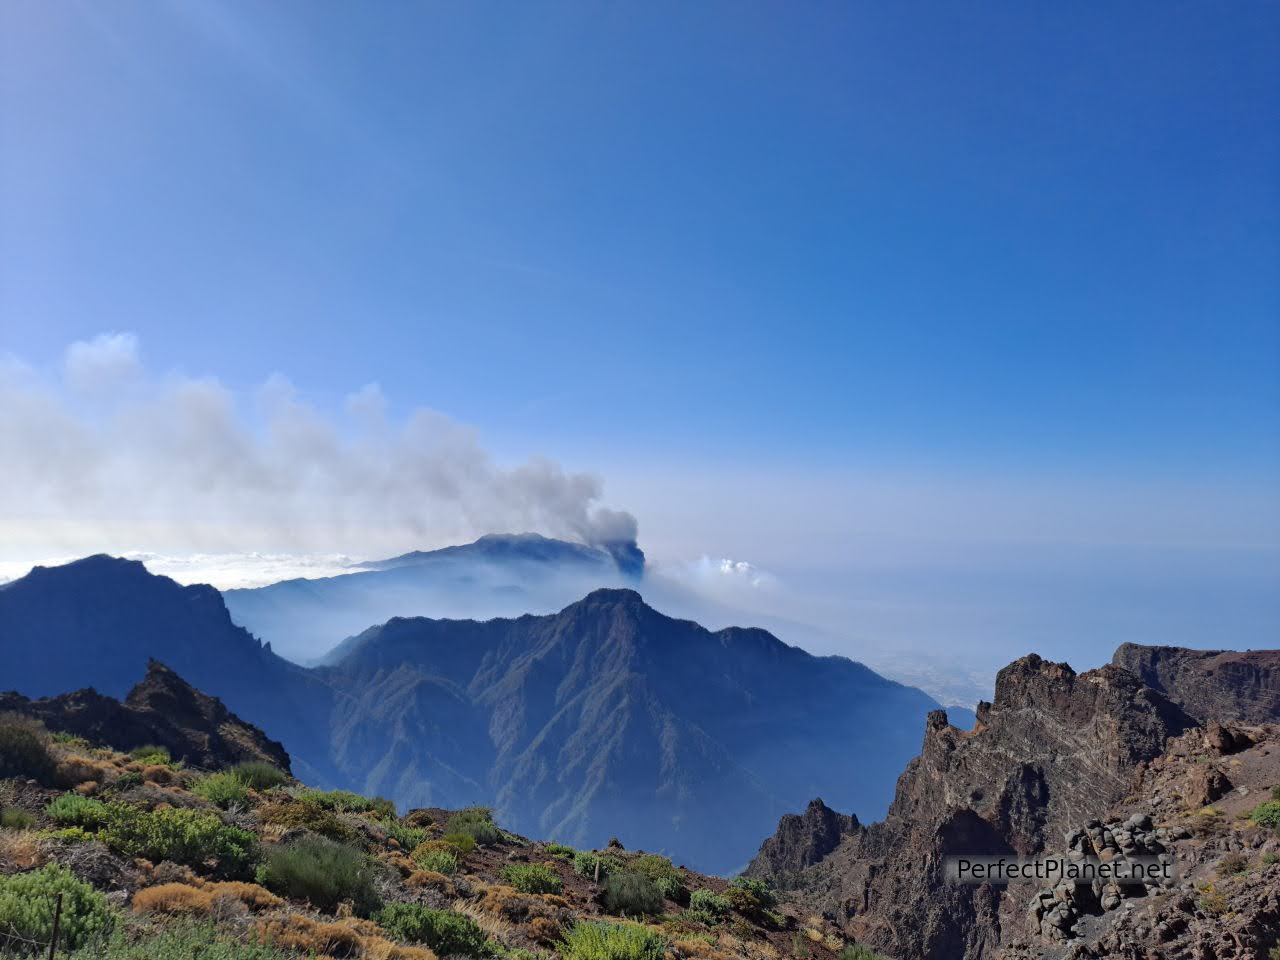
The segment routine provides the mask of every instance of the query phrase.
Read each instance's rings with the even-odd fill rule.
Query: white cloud
[[[248,548],[286,556],[356,552],[371,556],[459,542],[492,531],[527,531],[595,543],[635,537],[634,517],[602,506],[603,482],[596,474],[570,472],[544,457],[512,466],[496,463],[473,430],[436,411],[419,408],[400,421],[390,418],[380,387],[368,384],[349,397],[346,417],[329,417],[308,402],[283,375],[275,375],[249,396],[237,394],[216,379],[151,375],[143,368],[134,335],[114,332],[68,348],[62,377],[43,377],[13,357],[0,364],[0,463],[0,561],[30,561],[102,551],[119,553],[142,549],[176,555],[238,553]]]

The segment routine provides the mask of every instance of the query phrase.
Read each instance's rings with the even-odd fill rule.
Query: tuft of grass
[[[610,873],[620,869],[622,863],[617,858],[609,855],[601,855],[593,851],[576,851],[573,857],[573,868],[576,873],[589,879],[595,879],[598,866],[599,878],[603,882]]]
[[[35,823],[35,817],[27,811],[17,808],[5,808],[0,811],[0,829],[17,830],[30,829]]]
[[[838,956],[838,960],[884,960],[881,956],[865,946],[856,944],[849,944],[844,947]]]
[[[717,921],[728,915],[731,909],[730,901],[724,896],[715,893],[708,889],[703,888],[694,891],[690,896],[690,910],[704,912]]]
[[[458,834],[468,835],[480,846],[491,846],[502,840],[502,832],[493,821],[490,807],[472,806],[453,814],[446,823],[444,831],[446,836]]]
[[[284,952],[266,943],[245,942],[223,933],[211,921],[182,919],[168,922],[162,926],[143,925],[131,932],[121,923],[106,942],[77,950],[70,955],[68,960],[192,960],[296,960],[296,954]]]
[[[574,847],[556,842],[549,842],[544,845],[544,849],[547,854],[561,860],[572,861],[577,852]]]
[[[367,916],[382,905],[375,887],[376,866],[361,851],[320,837],[308,836],[287,845],[270,848],[257,873],[258,883],[274,892],[290,898],[306,900],[319,910],[333,912],[342,901],[350,901],[357,915]]]
[[[385,907],[374,916],[377,923],[394,938],[406,942],[424,944],[441,956],[483,957],[491,953],[491,948],[486,935],[471,918],[453,911],[433,909],[419,903],[395,903]]]
[[[576,924],[569,930],[559,947],[564,960],[662,960],[665,954],[666,944],[664,938],[643,926],[626,923],[588,922],[584,921]]]
[[[244,785],[258,792],[262,792],[275,787],[283,785],[288,782],[288,776],[282,771],[270,763],[259,761],[247,761],[235,765],[230,770]]]
[[[448,844],[457,850],[459,854],[465,855],[473,851],[476,847],[477,843],[473,836],[468,833],[458,832],[447,834],[442,838],[444,842]]]
[[[548,866],[543,864],[524,864],[514,863],[505,867],[502,872],[502,878],[511,886],[522,893],[533,894],[559,894],[562,889],[562,882],[558,874]]]
[[[458,853],[437,841],[426,841],[413,850],[410,858],[423,869],[450,876],[456,873],[459,865]]]

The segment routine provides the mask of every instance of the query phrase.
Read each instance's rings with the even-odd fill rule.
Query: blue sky
[[[758,555],[803,553],[784,531],[754,540],[741,531],[801,488],[850,489],[865,470],[917,492],[878,514],[886,536],[948,489],[1035,488],[1023,523],[961,503],[951,509],[1027,541],[1065,496],[1100,530],[1129,505],[1162,502],[1126,540],[1276,545],[1280,428],[1280,8],[1270,3],[427,4],[11,2],[0,14],[0,350],[51,370],[69,343],[114,330],[134,333],[149,370],[213,377],[238,392],[282,371],[320,414],[337,417],[349,392],[376,381],[396,414],[425,404],[477,429],[498,462],[544,453],[575,468],[598,470],[646,529],[723,540]],[[1275,622],[1260,590],[1276,584],[1251,560],[1252,634]],[[744,513],[705,518],[729,482]],[[826,522],[811,518],[795,535],[819,537]],[[851,530],[870,523],[833,504]]]

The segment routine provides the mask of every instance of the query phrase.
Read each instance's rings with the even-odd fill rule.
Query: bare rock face
[[[150,660],[146,674],[122,702],[87,689],[54,697],[31,700],[15,693],[0,694],[0,713],[13,712],[34,717],[52,731],[69,733],[125,752],[151,743],[167,748],[173,758],[201,768],[215,769],[244,761],[266,761],[289,773],[291,759],[281,744],[229,711],[220,700],[200,692],[159,661]]]
[[[856,833],[861,828],[856,816],[839,814],[825,805],[821,799],[814,799],[802,815],[789,814],[782,817],[775,835],[764,842],[758,855],[749,870],[752,875],[785,879],[819,861],[836,848],[843,837]]]
[[[1133,673],[1147,685],[1163,693],[1202,724],[1239,722],[1257,724],[1280,721],[1280,650],[1228,651],[1201,651],[1175,647],[1147,646],[1128,643],[1119,646],[1111,663]]]
[[[943,710],[929,714],[921,752],[899,779],[894,800],[885,821],[843,833],[837,846],[816,863],[795,869],[812,856],[814,834],[801,828],[809,812],[768,840],[749,872],[790,890],[808,908],[837,919],[858,941],[899,960],[972,960],[996,955],[1004,927],[1025,922],[1025,898],[1033,891],[950,884],[943,875],[943,858],[955,855],[1031,855],[1043,851],[1084,818],[1098,817],[1126,796],[1138,767],[1162,754],[1167,740],[1195,725],[1181,709],[1127,671],[1111,665],[1079,675],[1067,665],[1029,655],[1005,667],[997,677],[993,702],[979,704],[975,729],[965,732],[950,726]]]

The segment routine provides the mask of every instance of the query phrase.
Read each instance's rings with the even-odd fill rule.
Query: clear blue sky
[[[428,404],[472,424],[513,456],[538,448],[572,459],[709,455],[747,463],[764,456],[794,463],[947,462],[1220,472],[1275,480],[1280,457],[1280,7],[1273,3],[359,4],[6,2],[0,23],[0,348],[38,362],[56,358],[68,342],[107,330],[136,331],[150,364],[249,385],[280,369],[323,405],[375,379],[397,405]]]
[[[1123,641],[1274,646],[1280,618],[1280,11],[1276,2],[694,3],[131,2],[12,0],[0,5],[0,348],[37,372],[0,368],[0,553],[11,566],[96,551],[274,551],[382,556],[503,527],[580,530],[600,491],[575,479],[503,473],[534,453],[605,476],[604,502],[637,514],[644,548],[746,621],[773,615],[819,628],[784,638],[851,654],[961,699],[983,692],[993,667],[1031,649],[1089,667]],[[423,405],[477,428],[478,442],[459,442],[445,421],[386,449],[351,425],[343,398],[376,381],[399,419]],[[279,434],[252,418],[254,389],[279,370],[311,408],[293,408],[277,382],[266,394],[286,418]],[[93,388],[125,383],[108,403]]]

